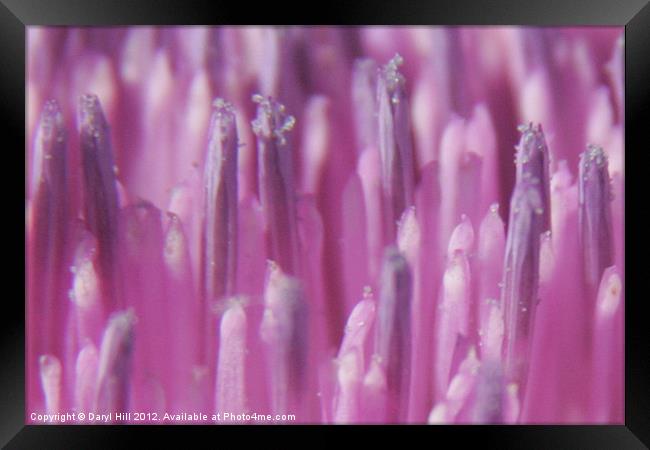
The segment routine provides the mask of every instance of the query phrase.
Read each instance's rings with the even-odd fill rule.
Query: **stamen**
[[[45,103],[41,117],[37,134],[34,158],[34,166],[32,179],[35,184],[32,189],[34,193],[41,183],[45,183],[52,192],[54,198],[65,195],[66,155],[67,151],[66,144],[67,139],[64,121],[59,105],[56,101],[52,100]]]
[[[118,198],[115,174],[113,152],[111,147],[109,126],[104,116],[98,97],[91,94],[81,96],[79,107],[80,146],[81,150],[84,186],[84,217],[89,229],[97,239],[98,243],[100,270],[107,294],[104,298],[108,303],[108,308],[112,309],[120,304],[114,279],[115,273],[115,258],[118,221],[117,217],[118,209]]]
[[[204,363],[214,368],[216,351],[216,334],[217,324],[215,315],[210,313],[211,304],[235,292],[237,256],[238,202],[237,162],[238,158],[238,136],[234,110],[231,104],[218,97],[213,103],[214,109],[212,114],[203,180],[203,211],[200,280],[203,322],[202,334],[207,339],[202,356]]]
[[[295,123],[293,116],[286,116],[284,106],[271,98],[258,95],[253,95],[253,101],[258,104],[257,116],[252,122],[253,131],[257,137],[260,194],[260,198],[264,213],[267,230],[267,239],[270,258],[277,262],[283,270],[290,274],[295,274],[298,269],[297,265],[298,245],[297,237],[296,214],[293,184],[292,156],[287,147],[287,141],[284,134],[292,129]]]
[[[234,293],[235,273],[237,257],[237,172],[238,138],[234,111],[231,104],[219,98],[214,101],[214,105],[204,176],[204,211],[203,227],[202,288],[205,301],[213,301]]]
[[[601,147],[589,145],[586,151],[580,155],[579,174],[579,226],[584,265],[585,280],[592,300],[596,294],[604,269],[613,263],[613,237],[611,207],[611,190],[607,156]]]
[[[405,87],[405,79],[398,69],[404,60],[398,54],[385,66],[380,69],[377,86],[379,146],[382,168],[382,184],[383,188],[385,236],[386,242],[395,242],[395,224],[399,219],[406,208],[414,204],[414,177],[413,148],[411,140],[410,119],[410,114]]]
[[[57,102],[49,100],[45,105],[38,125],[33,162],[30,209],[32,213],[27,221],[29,237],[27,241],[28,250],[27,265],[29,303],[27,325],[27,358],[29,367],[34,367],[38,364],[39,356],[45,353],[61,356],[64,345],[64,339],[57,327],[67,319],[68,307],[65,296],[69,287],[66,275],[68,265],[66,241],[68,233],[70,202],[68,191],[69,179],[66,171],[67,157],[67,142],[63,117]],[[36,394],[40,391],[38,376],[33,370],[27,373],[28,392]]]
[[[375,352],[386,371],[387,384],[389,395],[388,403],[389,418],[394,421],[405,420],[411,372],[410,368],[411,350],[411,304],[413,291],[412,274],[405,257],[395,248],[390,247],[385,251],[381,280],[381,287],[377,315],[377,324],[375,342]]]
[[[517,128],[522,134],[520,141],[517,147],[516,160],[517,171],[516,174],[517,182],[527,178],[531,182],[537,182],[541,184],[540,192],[541,198],[541,202],[538,207],[543,213],[544,220],[542,232],[551,229],[550,201],[550,187],[549,164],[550,158],[549,151],[544,136],[541,125],[534,126],[532,123],[525,125],[521,125]]]
[[[520,392],[524,392],[527,375],[535,314],[538,298],[540,241],[544,223],[542,204],[542,186],[538,181],[525,178],[518,181],[512,196],[506,244],[506,253],[504,271],[504,284],[502,292],[502,303],[504,308],[505,342],[505,369],[507,381],[519,384]]]

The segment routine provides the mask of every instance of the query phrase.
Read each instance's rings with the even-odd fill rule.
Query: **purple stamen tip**
[[[84,204],[85,220],[90,230],[98,239],[102,271],[110,284],[112,277],[115,240],[117,236],[117,222],[118,200],[113,158],[108,125],[103,113],[98,97],[91,94],[81,96],[79,108],[80,142],[82,156],[84,187]]]
[[[252,129],[257,137],[260,198],[264,213],[267,230],[267,243],[271,258],[277,262],[284,271],[292,274],[297,272],[298,245],[296,217],[293,182],[292,157],[287,148],[286,132],[291,130],[296,122],[292,115],[287,117],[284,106],[270,97],[264,97],[257,94],[253,96],[253,101],[258,104],[257,116],[252,122]]]
[[[234,110],[231,104],[221,99],[216,99],[213,104],[214,108],[211,121],[211,126],[204,175],[204,206],[203,243],[202,282],[203,294],[207,301],[219,300],[225,295],[233,295],[235,287],[237,252],[237,213],[238,185],[237,181],[238,137]]]
[[[46,183],[52,188],[55,183],[60,190],[65,180],[66,169],[65,165],[66,135],[63,116],[58,103],[54,100],[49,100],[45,105],[41,117],[37,140],[37,152],[34,163],[36,164],[34,176],[34,180],[38,183],[42,181]]]
[[[541,124],[534,126],[532,122],[526,125],[521,125],[517,128],[522,134],[519,144],[516,147],[517,151],[515,160],[517,168],[516,175],[518,181],[526,178],[539,180],[542,184],[541,195],[542,207],[544,211],[544,230],[550,230],[551,223],[550,214],[550,187],[549,164],[549,151],[545,139]]]
[[[259,94],[252,95],[252,101],[258,105],[257,116],[251,123],[253,131],[258,137],[266,139],[272,139],[282,146],[286,144],[286,140],[284,133],[292,130],[295,124],[295,118],[290,115],[286,115],[286,111],[284,105],[276,101],[271,97],[265,97]]]
[[[235,111],[233,105],[221,98],[216,98],[212,104],[214,110],[211,119],[210,146],[217,146],[221,143],[236,137]],[[225,151],[229,150],[231,146],[228,146]]]
[[[607,156],[601,147],[589,145],[584,153],[580,155],[579,176],[579,222],[580,238],[583,252],[586,283],[594,295],[603,271],[613,263],[611,203],[611,191]]]
[[[390,240],[394,239],[394,224],[401,216],[405,209],[413,204],[414,176],[413,148],[411,137],[409,109],[405,87],[405,79],[398,69],[403,62],[402,56],[397,55],[380,69],[377,86],[379,146],[382,166],[382,181],[386,213],[385,220],[387,236]]]
[[[398,54],[395,55],[385,66],[380,69],[380,80],[383,86],[391,95],[390,100],[395,104],[399,102],[404,94],[405,77],[399,72],[399,68],[403,63],[403,58]]]

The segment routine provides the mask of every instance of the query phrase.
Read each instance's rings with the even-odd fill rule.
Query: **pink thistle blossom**
[[[366,27],[350,29],[331,27],[205,27],[81,29],[31,27],[28,32],[27,253],[27,422],[56,422],[59,414],[75,413],[77,423],[98,423],[90,414],[111,414],[99,423],[623,423],[624,212],[622,31],[614,28],[552,29],[509,27]]]

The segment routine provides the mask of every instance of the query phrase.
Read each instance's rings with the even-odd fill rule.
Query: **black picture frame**
[[[353,24],[528,25],[608,25],[625,26],[625,132],[626,192],[632,199],[635,192],[642,192],[642,165],[636,162],[637,156],[648,149],[647,133],[644,128],[650,101],[650,5],[647,0],[547,0],[543,1],[489,0],[478,2],[468,0],[355,2],[309,2],[307,8],[295,5],[285,7],[269,2],[251,7],[221,0],[197,1],[146,0],[114,2],[95,0],[0,0],[0,120],[5,156],[15,156],[5,167],[24,167],[25,123],[25,46],[26,27],[32,25],[68,25],[85,26],[134,25],[254,24],[259,23]],[[345,433],[360,431],[363,435],[382,438],[387,433],[422,433],[423,442],[436,443],[443,435],[446,442],[464,443],[468,440],[492,448],[573,448],[608,449],[647,448],[650,444],[650,351],[647,320],[642,307],[647,300],[638,285],[645,267],[635,262],[643,250],[639,243],[646,226],[644,219],[626,216],[626,240],[635,244],[626,246],[626,322],[625,425],[593,426],[375,427],[336,428]],[[170,427],[26,426],[24,389],[25,369],[25,310],[19,294],[24,288],[3,298],[0,332],[2,344],[0,444],[9,448],[117,448],[144,437],[169,443],[174,439],[191,439],[194,447],[200,445],[195,433],[208,434],[205,446],[213,448],[226,432],[245,433],[243,429],[224,427]],[[24,225],[14,218],[24,217],[24,201],[15,194],[15,187],[4,191],[7,197],[15,196],[15,211],[6,214],[16,233],[25,233]],[[25,261],[20,239],[5,239],[16,246],[15,255],[7,256],[8,265],[20,272],[21,266],[12,261]],[[318,440],[331,427],[309,427]],[[262,427],[268,434],[282,433],[286,427]],[[5,280],[20,283],[18,274]],[[17,177],[19,171],[8,169]]]

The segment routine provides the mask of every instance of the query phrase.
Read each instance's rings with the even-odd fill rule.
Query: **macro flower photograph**
[[[624,423],[624,27],[416,26],[285,26],[27,27],[26,40],[25,248],[26,262],[26,423],[33,424],[620,424]]]

